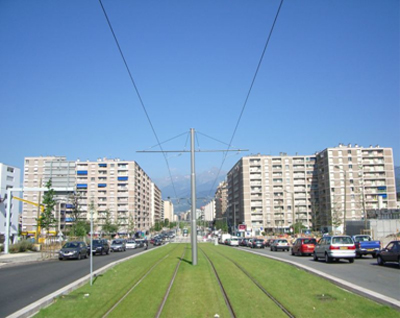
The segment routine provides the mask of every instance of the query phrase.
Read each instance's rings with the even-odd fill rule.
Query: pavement
[[[45,253],[39,252],[30,252],[16,253],[12,253],[6,254],[2,252],[1,254],[0,252],[0,266],[3,266],[9,264],[15,264],[31,262],[45,261],[51,259],[55,259],[57,258],[57,254],[52,255],[52,254]]]

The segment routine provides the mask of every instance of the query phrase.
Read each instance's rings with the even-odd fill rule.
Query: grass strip
[[[217,251],[236,261],[244,268],[267,290],[297,317],[322,317],[326,318],[333,317],[399,317],[399,312],[388,306],[380,304],[366,298],[347,291],[320,277],[311,274],[294,266],[236,249],[224,246],[215,246],[208,244],[204,247],[208,251]]]
[[[269,298],[234,264],[229,260],[217,253],[218,250],[213,248],[207,248],[212,245],[201,245],[201,247],[207,254],[213,263],[220,277],[237,317],[287,317],[285,313]]]
[[[58,297],[52,305],[41,310],[34,317],[74,317],[102,317],[144,274],[160,259],[178,247],[176,244],[171,244],[164,247],[149,252],[117,265],[109,270],[105,273],[95,278],[92,287],[89,283],[74,291],[67,295]]]
[[[229,313],[217,281],[208,262],[200,252],[198,254],[198,262],[197,266],[192,266],[191,259],[191,249],[188,248],[179,269],[176,279],[162,313],[161,317],[172,317],[176,318],[197,317],[213,317],[217,314],[221,317],[229,317]]]
[[[178,262],[184,250],[184,245],[179,245],[179,248],[172,251],[166,260],[162,262],[132,291],[115,309],[108,317],[110,318],[117,317],[155,317],[156,314],[171,280]]]

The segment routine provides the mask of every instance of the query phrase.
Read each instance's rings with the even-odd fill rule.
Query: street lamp
[[[294,192],[288,191],[289,190],[284,190],[286,193],[291,194],[292,199],[292,203],[293,219],[294,230],[295,232],[296,224],[296,220],[295,205]]]
[[[344,173],[344,213],[343,220],[344,218],[343,227],[343,234],[346,235],[346,213],[347,193],[347,172],[337,165],[333,167],[336,168]]]

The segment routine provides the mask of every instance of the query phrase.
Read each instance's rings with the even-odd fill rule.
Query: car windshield
[[[70,242],[66,243],[63,247],[64,248],[77,248],[79,245],[79,243],[75,242]]]
[[[276,242],[281,243],[287,243],[287,240],[279,240]]]
[[[303,244],[316,244],[316,240],[314,239],[305,239],[304,241],[303,239]]]
[[[101,241],[99,240],[93,240],[93,244],[101,244]]]
[[[121,244],[124,243],[120,240],[115,240],[111,243],[114,244]]]
[[[353,244],[353,242],[351,238],[349,237],[333,237],[332,240],[332,244]]]
[[[131,240],[127,241],[127,243],[135,243],[135,241],[134,240]]]
[[[366,241],[371,241],[371,238],[368,236],[358,236],[354,239],[359,242]]]
[[[255,241],[259,243],[262,243],[264,241],[261,239],[256,239]]]

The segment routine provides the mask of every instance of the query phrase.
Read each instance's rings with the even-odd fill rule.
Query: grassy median
[[[93,287],[88,284],[65,296],[60,297],[50,306],[40,311],[35,317],[102,317],[126,292],[132,288],[145,273],[161,259],[165,258],[153,270],[116,308],[109,317],[154,317],[161,303],[177,264],[186,245],[187,249],[161,317],[214,317],[215,313],[222,317],[230,317],[227,309],[219,286],[210,265],[200,250],[204,250],[214,263],[230,299],[237,317],[284,317],[282,311],[270,300],[231,262],[222,256],[225,255],[238,263],[293,314],[297,317],[399,317],[399,312],[387,306],[384,306],[346,291],[323,279],[289,265],[263,257],[244,252],[237,249],[224,246],[214,246],[210,244],[199,244],[198,266],[191,266],[191,250],[189,244],[170,244],[156,250],[149,250],[149,252],[113,267],[95,280]]]

